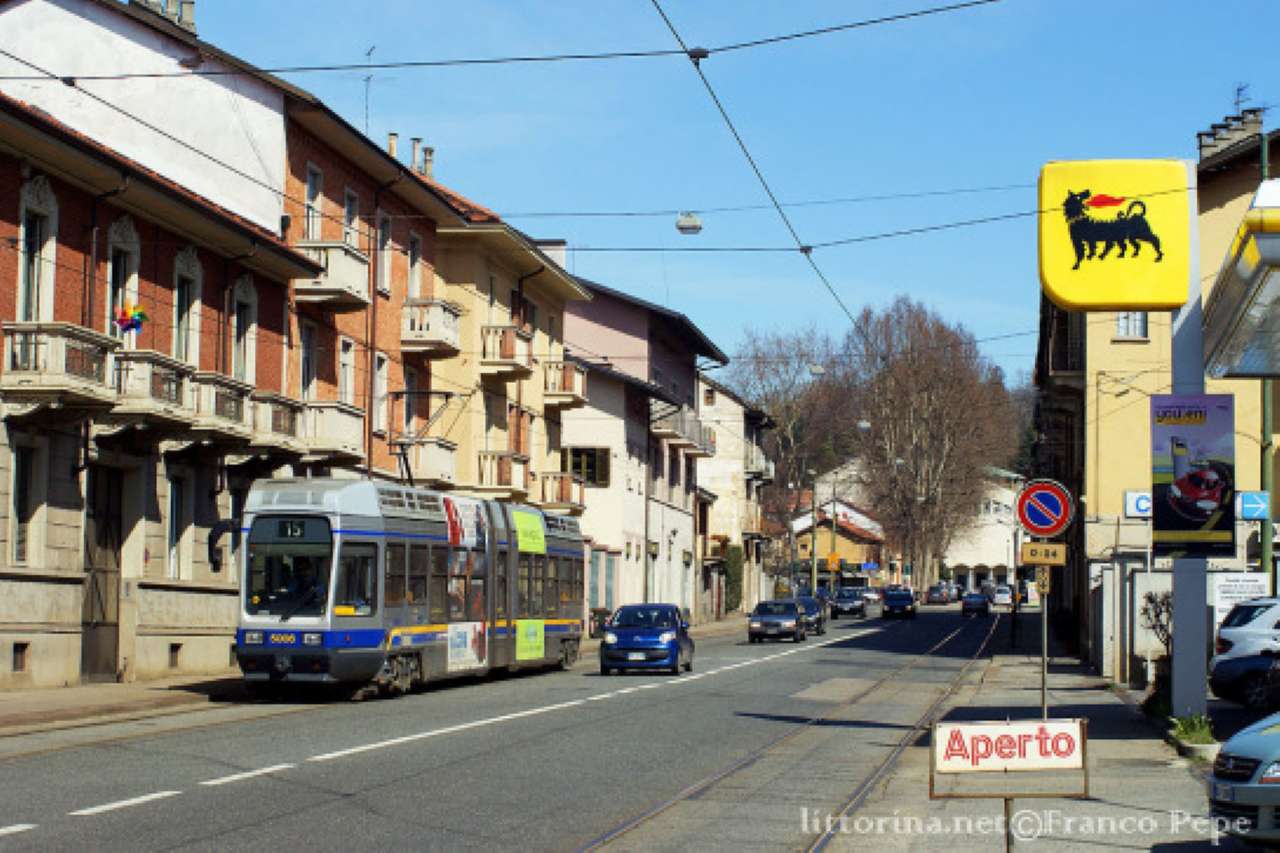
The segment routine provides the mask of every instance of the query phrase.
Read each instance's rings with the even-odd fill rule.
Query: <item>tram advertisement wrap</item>
[[[474,499],[449,496],[443,498],[450,544],[467,548],[478,548],[483,549],[486,545],[486,527],[481,502]]]
[[[479,622],[453,623],[448,626],[448,650],[447,667],[448,671],[454,671],[478,668],[484,665],[486,654],[484,624]]]
[[[1151,397],[1152,472],[1152,543],[1155,556],[1231,556],[1235,554],[1234,408],[1232,395],[1155,395]]]
[[[545,529],[542,514],[530,513],[515,509],[512,514],[514,520],[518,547],[521,552],[540,554],[546,554]]]
[[[545,624],[543,620],[516,620],[516,660],[535,660],[542,659],[545,655]]]

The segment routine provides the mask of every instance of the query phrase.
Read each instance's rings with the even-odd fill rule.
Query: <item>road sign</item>
[[[827,555],[826,560],[827,569],[830,571],[838,571],[840,567],[840,558],[837,552],[832,552]]]
[[[1038,542],[1024,542],[1021,546],[1020,556],[1022,565],[1051,566],[1065,566],[1067,554],[1066,545],[1062,543]]]
[[[1238,493],[1239,507],[1238,512],[1241,520],[1252,521],[1260,521],[1266,519],[1270,501],[1268,491],[1245,491]]]
[[[1059,535],[1072,521],[1072,499],[1070,493],[1061,484],[1051,480],[1037,480],[1029,483],[1020,493],[1016,503],[1016,512],[1020,525],[1032,536],[1049,538]]]
[[[1038,593],[1043,596],[1048,595],[1051,591],[1051,572],[1048,566],[1039,566],[1037,570],[1036,580]]]

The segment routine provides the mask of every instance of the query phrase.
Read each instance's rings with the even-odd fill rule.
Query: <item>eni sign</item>
[[[1195,177],[1192,164],[1178,160],[1051,161],[1042,168],[1039,183],[1039,253],[1042,290],[1056,305],[1070,311],[1177,309],[1187,301],[1192,252]]]

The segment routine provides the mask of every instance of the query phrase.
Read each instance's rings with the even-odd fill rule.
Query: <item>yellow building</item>
[[[819,579],[824,578],[834,571],[839,571],[843,560],[845,575],[860,571],[865,564],[877,564],[880,579],[886,578],[888,569],[883,558],[883,530],[876,521],[850,505],[840,501],[830,501],[817,508],[817,550],[819,562]],[[812,558],[813,536],[813,514],[812,510],[795,516],[792,523],[798,562],[808,566]],[[833,554],[835,558],[835,566],[829,559]],[[879,585],[879,579],[872,584]]]
[[[1051,607],[1066,638],[1106,676],[1137,679],[1134,662],[1147,652],[1137,616],[1144,590],[1168,588],[1168,561],[1150,559],[1150,395],[1171,393],[1171,314],[1162,312],[1067,312],[1042,299],[1035,381],[1037,386],[1037,474],[1061,480],[1080,499],[1077,521],[1068,532],[1069,566],[1055,572]],[[1200,269],[1204,301],[1260,179],[1261,111],[1248,111],[1201,135],[1198,167]],[[1254,380],[1206,380],[1204,392],[1235,395],[1236,490],[1254,490],[1260,487],[1261,384]],[[1237,552],[1234,558],[1210,561],[1210,570],[1240,570],[1257,563],[1256,534],[1248,523],[1237,521]],[[1163,575],[1153,579],[1144,573],[1150,568]]]

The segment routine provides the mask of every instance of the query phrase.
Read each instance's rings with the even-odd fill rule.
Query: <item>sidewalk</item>
[[[1019,798],[1012,803],[1015,846],[1064,851],[1093,847],[1207,849],[1240,849],[1238,842],[1224,837],[1216,848],[1212,843],[1202,771],[1167,745],[1157,730],[1106,684],[1070,659],[1050,658],[1047,697],[1051,718],[1087,718],[1091,799]],[[863,847],[872,833],[879,848],[910,849],[945,844],[950,851],[1002,849],[1003,801],[999,799],[928,799],[929,739],[927,734],[906,750],[887,780],[846,821],[848,832],[834,836],[834,847]],[[955,720],[1037,719],[1040,713],[1039,613],[1033,610],[1020,615],[1020,647],[1011,649],[1007,613],[993,643],[993,657],[985,670],[978,669],[960,691],[945,718]],[[999,790],[1047,793],[1078,788],[1081,776],[1030,773],[939,778],[938,790]]]

